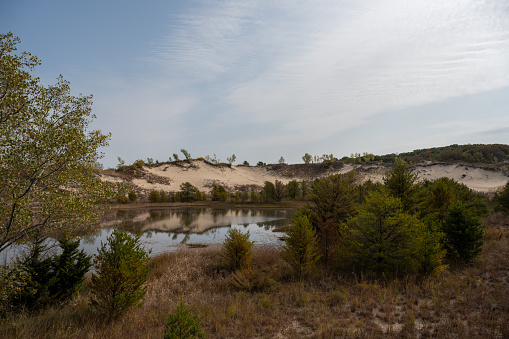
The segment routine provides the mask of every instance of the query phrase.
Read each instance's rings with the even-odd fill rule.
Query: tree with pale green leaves
[[[191,155],[190,154],[187,150],[183,149],[181,149],[181,151],[184,155],[187,161],[191,161],[192,159]]]
[[[310,154],[306,153],[305,154],[302,158],[302,160],[303,160],[305,164],[310,164],[312,162],[313,158]]]
[[[100,157],[99,148],[107,145],[109,137],[98,130],[89,130],[90,125],[95,116],[91,111],[92,96],[72,96],[69,83],[60,76],[56,84],[47,87],[40,84],[40,80],[30,73],[41,61],[27,52],[16,53],[16,47],[20,40],[9,33],[0,35],[0,253],[13,244],[27,241],[36,231],[43,237],[49,236],[58,230],[69,234],[74,228],[83,228],[92,223],[97,217],[98,207],[97,203],[110,198],[118,191],[99,179],[92,167]]]
[[[236,161],[236,155],[234,154],[233,153],[231,157],[227,157],[227,160],[230,165],[234,164]]]

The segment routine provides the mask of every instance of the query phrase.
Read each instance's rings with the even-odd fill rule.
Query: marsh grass
[[[252,273],[262,280],[272,280],[269,284],[247,290],[232,283],[233,274],[222,259],[220,248],[187,249],[179,252],[163,254],[153,259],[147,282],[148,288],[143,304],[127,311],[126,315],[115,321],[107,322],[88,305],[90,294],[86,286],[67,304],[48,308],[33,314],[26,313],[10,316],[0,321],[0,338],[163,338],[168,314],[174,313],[182,295],[191,311],[197,315],[208,338],[428,338],[509,338],[509,230],[505,224],[507,220],[500,216],[492,220],[492,227],[487,229],[484,250],[479,259],[469,266],[451,264],[448,269],[437,277],[417,281],[413,278],[378,281],[336,273],[321,265],[305,280],[299,282],[292,277],[291,269],[280,257],[278,249],[253,247]]]

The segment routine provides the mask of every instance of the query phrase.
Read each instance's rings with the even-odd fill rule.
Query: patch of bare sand
[[[233,166],[231,168],[226,166],[215,166],[199,161],[193,161],[192,164],[186,164],[179,166],[165,164],[157,167],[145,168],[148,173],[169,179],[172,184],[168,187],[172,191],[178,191],[182,183],[188,182],[202,191],[208,191],[214,182],[223,186],[229,190],[233,190],[237,187],[242,186],[263,186],[265,181],[274,182],[276,179],[286,184],[292,179],[279,176],[263,167]],[[163,189],[161,184],[153,183],[149,183],[143,179],[134,179],[132,183],[146,189]],[[163,186],[168,189],[167,185]]]
[[[471,166],[459,164],[443,165],[445,164],[437,164],[429,166],[416,166],[413,171],[417,173],[420,179],[436,180],[442,177],[447,177],[465,185],[473,190],[480,192],[493,192],[508,182],[509,178],[505,175],[499,172],[493,171]]]

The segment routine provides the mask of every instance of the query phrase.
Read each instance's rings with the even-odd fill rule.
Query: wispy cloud
[[[375,115],[509,86],[509,6],[505,0],[449,0],[411,1],[401,0],[375,1],[344,1],[318,0],[311,2],[283,1],[240,1],[196,2],[197,6],[174,14],[166,35],[153,43],[152,59],[164,68],[166,74],[198,98],[214,93],[216,100],[201,99],[209,114],[225,126],[272,125],[273,134],[257,139],[260,145],[288,145],[314,142],[332,137],[343,131],[366,123]],[[253,145],[254,137],[247,134],[234,141],[239,145]]]
[[[274,6],[267,2],[260,6],[258,2],[222,2],[178,15],[169,33],[157,48],[157,55],[166,67],[180,75],[204,83],[226,77],[235,78],[224,91],[226,108],[230,108],[230,115],[240,115],[258,122],[283,122],[308,118],[312,115],[322,117],[356,115],[358,119],[346,119],[343,129],[360,122],[364,117],[391,109],[397,109],[491,89],[509,84],[509,20],[502,1],[440,1],[410,2],[402,0],[356,2],[318,1],[297,6],[290,2]]]

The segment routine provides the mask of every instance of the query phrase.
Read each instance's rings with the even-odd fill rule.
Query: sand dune
[[[193,161],[192,163],[170,164],[163,164],[153,167],[144,167],[139,176],[131,179],[124,179],[141,191],[162,190],[170,192],[180,190],[180,185],[185,182],[189,182],[201,191],[209,191],[214,182],[225,187],[229,191],[245,188],[259,188],[263,186],[265,181],[274,182],[278,180],[286,184],[291,180],[303,180],[310,181],[316,178],[337,173],[345,173],[356,168],[356,176],[360,183],[369,179],[376,182],[381,182],[385,173],[391,166],[384,164],[357,165],[336,163],[328,167],[322,166],[287,165],[283,166],[276,165],[264,167],[236,166],[215,166],[202,161]],[[415,166],[411,169],[422,179],[434,180],[443,177],[448,177],[466,185],[473,190],[481,192],[493,192],[506,184],[509,178],[502,170],[493,170],[469,165],[455,164],[432,164]],[[101,175],[103,180],[117,182],[121,180],[115,173]]]

